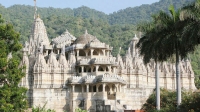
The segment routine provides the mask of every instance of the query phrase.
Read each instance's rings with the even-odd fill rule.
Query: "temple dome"
[[[75,44],[87,44],[91,42],[100,42],[96,37],[92,35],[87,33],[87,29],[85,33],[86,34],[84,34],[78,38],[76,39]]]

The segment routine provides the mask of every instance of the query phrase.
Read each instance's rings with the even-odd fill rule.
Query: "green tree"
[[[186,46],[187,44],[187,49],[185,50],[191,51],[195,51],[197,47],[200,43],[200,29],[199,31],[200,27],[200,0],[195,0],[195,2],[184,7],[183,7],[180,15],[180,19],[185,22],[187,23],[183,30],[182,35],[181,34],[183,43],[187,43]]]
[[[188,45],[187,43],[183,43],[182,38],[182,33],[183,29],[187,22],[183,21],[180,20],[180,10],[176,11],[175,10],[173,6],[170,6],[169,9],[169,14],[165,12],[162,11],[157,14],[154,19],[155,19],[157,26],[155,27],[157,27],[158,41],[151,43],[153,44],[157,44],[162,45],[159,47],[163,50],[156,53],[162,57],[158,57],[165,60],[174,56],[175,54],[176,62],[176,76],[177,100],[177,105],[179,106],[181,102],[181,93],[180,76],[179,63],[180,59],[179,57],[183,58],[187,57],[187,54],[192,50],[188,49]],[[163,51],[165,52],[162,52]]]
[[[193,69],[195,74],[195,84],[197,88],[200,88],[200,70],[199,72],[200,66],[200,62],[199,58],[200,46],[199,47],[200,41],[200,8],[200,0],[194,0],[196,1],[182,8],[180,15],[180,18],[181,20],[186,22],[187,23],[183,30],[182,35],[182,39],[183,43],[188,43],[186,45],[187,50],[194,51],[190,56],[191,56],[192,66]]]
[[[176,93],[173,91],[169,91],[165,89],[161,89],[161,95],[160,93],[161,103],[161,109],[158,111],[156,109],[156,93],[155,91],[150,95],[145,104],[143,104],[142,109],[143,110],[145,110],[145,112],[173,112],[177,112],[176,105]]]
[[[26,88],[20,87],[17,85],[19,84],[21,79],[24,75],[24,74],[22,71],[23,68],[19,68],[19,59],[15,56],[11,57],[13,58],[8,58],[9,53],[12,53],[13,55],[22,48],[21,44],[19,42],[19,33],[15,32],[12,25],[8,23],[5,23],[1,17],[0,15],[0,85],[1,83],[0,90],[0,111],[3,112],[13,112],[11,111],[20,112],[27,108],[26,93]]]
[[[165,53],[166,52],[161,49],[164,47],[160,40],[161,40],[160,35],[164,34],[162,33],[164,32],[160,32],[159,27],[160,23],[157,23],[157,15],[154,15],[153,17],[152,15],[153,21],[149,23],[144,23],[139,25],[138,28],[139,31],[145,32],[144,34],[139,41],[136,46],[139,48],[140,48],[140,56],[141,54],[143,56],[143,60],[145,64],[149,63],[151,60],[152,58],[155,62],[155,66],[156,88],[156,106],[157,110],[160,110],[160,90],[159,79],[158,62],[161,62],[166,60],[166,57],[164,57]]]
[[[182,94],[182,102],[178,110],[176,107],[176,93],[177,92],[168,90],[164,89],[161,89],[161,110],[159,111],[157,111],[155,107],[156,107],[156,102],[155,97],[156,99],[156,95],[155,91],[150,95],[146,102],[141,108],[147,112],[200,112],[200,107],[199,109],[200,101],[200,96],[199,91],[193,92],[183,91]]]
[[[180,106],[180,108],[179,112],[200,112],[200,106],[199,108],[200,102],[200,96],[199,91],[194,92],[193,93],[191,92],[187,92],[183,93],[183,100]]]

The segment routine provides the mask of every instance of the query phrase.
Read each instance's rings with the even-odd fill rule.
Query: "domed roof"
[[[75,44],[86,44],[92,42],[96,41],[94,42],[100,42],[96,37],[87,33],[87,29],[85,32],[85,34],[84,34],[75,40]]]

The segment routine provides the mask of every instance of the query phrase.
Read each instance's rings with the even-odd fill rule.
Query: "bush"
[[[176,112],[176,95],[174,91],[169,91],[165,89],[161,89],[160,94],[160,102],[161,110],[159,112]],[[150,96],[147,100],[145,104],[143,105],[142,110],[145,110],[147,112],[158,112],[156,109],[156,95],[155,90],[151,96],[150,94]]]
[[[76,107],[75,112],[88,112],[85,110],[83,110],[79,108],[77,108]]]
[[[34,108],[33,106],[32,108],[32,112],[56,112],[54,110],[48,109],[45,108],[47,102],[46,102],[43,107],[39,106]]]
[[[182,102],[179,108],[180,109],[177,109],[176,96],[176,92],[174,91],[170,91],[165,89],[161,89],[160,100],[160,111],[156,110],[156,95],[155,91],[153,92],[147,100],[145,104],[141,108],[147,112],[200,112],[200,92],[183,92],[182,90]]]

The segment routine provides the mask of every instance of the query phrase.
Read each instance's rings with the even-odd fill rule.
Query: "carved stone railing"
[[[86,75],[88,76],[84,77],[84,81],[82,82],[87,83],[92,83],[96,82],[96,76],[90,75]]]
[[[110,57],[106,58],[95,58],[91,60],[91,63],[96,64],[116,64],[116,61],[115,63],[116,58],[114,57]]]
[[[123,78],[123,77],[116,75],[111,75],[107,73],[103,74],[105,75],[101,75],[97,77],[97,82],[119,82],[125,84],[126,84],[126,82]]]
[[[68,83],[82,83],[83,82],[82,77],[83,76],[73,76],[68,79]]]
[[[83,58],[85,59],[81,59],[76,63],[79,65],[83,65],[90,64],[91,59],[87,58]]]

